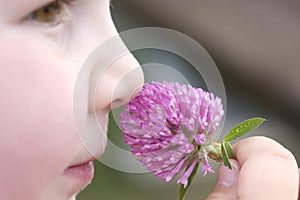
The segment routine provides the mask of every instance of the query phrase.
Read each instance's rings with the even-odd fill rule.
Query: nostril
[[[127,103],[135,97],[141,89],[142,87],[142,85],[138,86],[134,89],[132,89],[132,92],[129,92],[128,95],[124,95],[123,98],[117,98],[111,102],[110,107],[112,109],[114,109],[123,105]]]
[[[114,109],[121,106],[126,104],[127,103],[137,95],[141,89],[143,85],[143,84],[140,83],[139,85],[129,84],[127,84],[123,82],[123,84],[119,84],[119,85],[116,89],[113,95],[111,103],[111,108]]]
[[[101,111],[110,111],[110,110],[121,106],[125,104],[133,98],[134,98],[143,85],[144,81],[143,71],[142,70],[135,60],[133,60],[131,56],[124,56],[116,61],[112,64],[110,66],[101,77],[98,79],[96,89],[96,90],[92,92],[96,93],[94,99],[96,100],[89,102],[95,104],[91,104],[96,110]]]
[[[110,105],[110,109],[114,109],[123,105],[124,103],[121,99],[117,99],[113,101]]]

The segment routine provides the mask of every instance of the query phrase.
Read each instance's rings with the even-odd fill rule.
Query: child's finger
[[[252,137],[241,141],[233,146],[236,158],[240,164],[241,168],[238,180],[237,196],[241,199],[249,200],[252,199],[258,200],[273,199],[271,200],[282,199],[297,199],[298,195],[299,173],[297,163],[291,152],[275,141],[265,137]]]
[[[231,160],[232,168],[232,170],[222,164],[221,165],[218,171],[217,182],[213,190],[208,197],[207,200],[226,200],[237,199],[237,183],[239,175],[239,172],[240,168],[238,162],[235,160]]]

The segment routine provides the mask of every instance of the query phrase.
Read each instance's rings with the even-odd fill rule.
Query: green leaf
[[[191,174],[188,179],[188,184],[186,188],[185,189],[183,184],[181,184],[179,192],[179,200],[183,200],[186,192],[189,187],[190,186],[192,181],[193,181],[193,179],[195,176],[199,166],[199,162],[198,161],[194,168]],[[189,168],[191,164],[188,167],[187,165],[187,169]]]
[[[261,125],[265,120],[265,119],[257,117],[256,118],[252,118],[244,121],[239,124],[230,131],[225,138],[224,141],[230,141],[242,136],[252,131]]]
[[[234,158],[234,154],[231,144],[227,141],[223,141],[225,149],[226,149],[227,153],[229,158]]]
[[[222,158],[224,165],[228,167],[229,169],[233,169],[232,168],[228,155],[228,154],[226,150],[225,144],[223,143],[222,142],[221,148]]]

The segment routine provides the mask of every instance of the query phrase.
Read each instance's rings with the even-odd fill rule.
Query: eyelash
[[[52,27],[58,26],[58,25],[63,23],[72,19],[71,13],[69,8],[71,3],[76,0],[56,0],[51,2],[46,5],[39,8],[30,13],[24,20]]]

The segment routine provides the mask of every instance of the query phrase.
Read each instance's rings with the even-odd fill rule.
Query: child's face
[[[78,73],[84,61],[94,48],[112,36],[116,34],[110,15],[108,0],[64,0],[52,2],[48,0],[0,0],[0,84],[1,88],[0,99],[1,116],[0,121],[1,132],[0,137],[0,199],[69,199],[90,181],[92,173],[81,174],[80,169],[74,172],[68,167],[80,164],[92,159],[91,155],[86,151],[79,139],[74,121],[73,110],[73,92]],[[117,101],[119,105],[125,103],[132,91],[142,84],[143,80],[142,73],[137,74],[135,78],[128,82],[120,84],[123,80],[122,76],[139,66],[131,55],[127,55],[112,64],[102,78],[101,83],[101,94],[96,95],[96,102],[97,114],[100,125],[105,129],[107,122],[107,115],[109,111],[111,100]],[[112,97],[112,89],[118,84],[123,86],[118,96]],[[99,141],[98,155],[104,152],[105,141]]]

